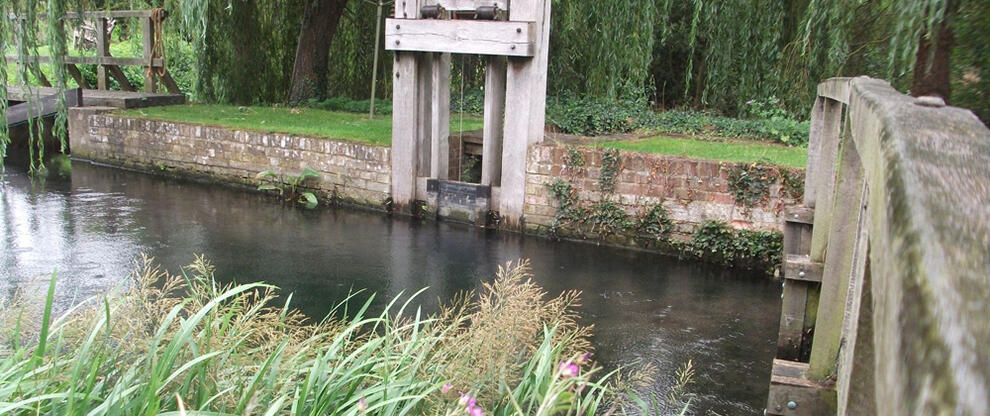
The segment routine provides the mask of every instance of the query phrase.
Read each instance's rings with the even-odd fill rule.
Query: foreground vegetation
[[[145,259],[130,286],[76,307],[53,320],[54,275],[45,301],[18,296],[0,309],[0,414],[117,415],[373,414],[502,415],[598,414],[607,411],[622,412],[625,401],[617,393],[624,389],[613,372],[606,374],[589,359],[589,328],[578,326],[573,310],[578,294],[569,292],[550,300],[530,281],[527,264],[507,265],[479,294],[462,296],[437,315],[427,317],[409,305],[413,299],[393,299],[379,316],[368,315],[371,299],[362,304],[355,302],[356,295],[336,307],[327,318],[314,324],[290,308],[291,296],[278,307],[275,288],[261,283],[231,286],[217,284],[210,264],[200,257],[179,276],[170,276]],[[669,411],[640,399],[629,395],[645,414]],[[666,406],[684,407],[683,395]]]
[[[380,145],[390,145],[392,130],[390,117],[380,116],[370,120],[366,114],[349,113],[307,108],[256,107],[199,104],[159,107],[122,111],[118,114],[134,117],[193,123],[258,131],[312,136],[325,138],[353,140]],[[474,116],[463,120],[463,131],[481,129],[482,121]],[[461,119],[452,119],[451,124],[451,132],[461,131]]]

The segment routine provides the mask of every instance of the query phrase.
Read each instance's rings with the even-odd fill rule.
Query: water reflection
[[[147,253],[174,272],[201,253],[214,262],[220,276],[242,282],[264,280],[294,293],[293,303],[311,316],[322,317],[331,305],[359,287],[379,294],[379,303],[403,291],[407,293],[429,286],[420,299],[428,311],[457,292],[479,288],[482,282],[490,280],[500,264],[521,258],[530,258],[537,281],[552,295],[571,289],[583,290],[583,320],[595,324],[597,359],[611,366],[636,361],[655,364],[658,369],[654,390],[664,395],[677,366],[692,358],[696,366],[696,414],[760,414],[765,400],[779,312],[779,286],[761,277],[663,257],[647,253],[567,243],[555,243],[503,233],[497,234],[453,224],[419,223],[348,209],[307,211],[283,206],[265,197],[222,187],[165,179],[75,161],[71,180],[32,181],[17,167],[8,168],[0,199],[0,296],[5,296],[58,268],[60,309],[81,297],[102,293],[124,279],[141,253]]]

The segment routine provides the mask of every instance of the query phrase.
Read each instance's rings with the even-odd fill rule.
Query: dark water
[[[244,282],[263,280],[295,293],[293,303],[309,315],[322,317],[330,305],[342,299],[351,288],[366,288],[385,297],[430,286],[422,298],[428,308],[460,291],[479,288],[482,281],[490,281],[499,264],[522,258],[530,259],[537,280],[551,295],[575,288],[584,292],[581,312],[588,323],[595,323],[596,358],[606,366],[641,361],[655,364],[657,371],[654,390],[665,395],[676,368],[691,358],[696,365],[694,413],[726,415],[761,414],[765,401],[779,313],[780,286],[760,276],[638,252],[493,233],[454,224],[420,223],[357,210],[341,209],[305,210],[286,207],[266,197],[223,187],[167,179],[74,161],[71,180],[32,181],[17,166],[9,166],[0,194],[0,298],[30,284],[32,278],[58,270],[61,307],[79,298],[99,293],[123,280],[141,253],[148,253],[173,272],[192,261],[195,254],[203,254],[216,265],[218,276]]]

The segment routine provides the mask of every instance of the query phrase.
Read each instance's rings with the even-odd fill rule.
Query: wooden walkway
[[[186,99],[183,94],[163,94],[151,93],[85,89],[82,93],[82,106],[89,107],[112,107],[122,109],[127,109],[160,106],[184,104]],[[8,97],[10,101],[26,102],[53,95],[57,93],[56,88],[40,87],[33,87],[29,90],[21,86],[7,85]]]

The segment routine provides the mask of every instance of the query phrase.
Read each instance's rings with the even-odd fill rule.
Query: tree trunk
[[[914,75],[911,88],[911,94],[916,97],[921,96],[940,96],[948,105],[951,95],[950,77],[951,73],[950,59],[954,38],[951,22],[955,9],[951,2],[946,11],[945,16],[938,26],[937,32],[934,39],[928,38],[923,34],[919,42],[914,69]]]
[[[327,89],[327,81],[328,63],[331,43],[338,26],[339,21],[346,7],[348,0],[308,0],[305,5],[295,57],[289,97],[289,102],[294,105],[312,98],[322,99]]]

